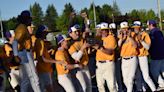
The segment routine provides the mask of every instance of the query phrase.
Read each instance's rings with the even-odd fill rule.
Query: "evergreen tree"
[[[47,8],[44,20],[44,22],[48,27],[50,30],[55,31],[56,29],[56,22],[58,15],[54,6],[52,5],[48,5],[48,8]]]
[[[33,21],[35,26],[37,27],[42,24],[43,24],[43,14],[42,9],[39,4],[40,3],[36,3],[35,1],[34,5],[30,6],[30,10],[32,14],[33,17],[34,15]]]
[[[65,3],[64,9],[62,14],[57,20],[57,29],[58,29],[62,31],[67,31],[70,25],[69,26],[70,20],[70,15],[72,12],[76,12],[75,11],[73,7],[70,3],[66,4]]]
[[[116,1],[113,2],[113,8],[112,6],[113,10],[113,15],[116,16],[120,16],[121,14],[121,13]]]

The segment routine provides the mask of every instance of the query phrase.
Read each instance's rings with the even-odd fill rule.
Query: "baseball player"
[[[15,32],[15,36],[13,44],[12,42],[13,47],[13,51],[14,55],[17,59],[21,61],[21,64],[19,68],[20,78],[21,81],[20,86],[21,87],[20,91],[23,92],[29,92],[29,87],[33,87],[31,88],[35,91],[33,92],[41,92],[41,90],[38,76],[37,75],[33,60],[33,58],[31,48],[32,47],[31,38],[30,34],[27,28],[29,26],[31,26],[32,18],[31,13],[27,10],[24,11],[23,10],[19,16],[18,15],[18,19],[19,25],[16,27]],[[17,58],[19,57],[20,59]]]
[[[56,37],[57,42],[58,46],[58,50],[56,51],[55,58],[57,60],[64,61],[65,64],[58,64],[57,62],[56,66],[58,77],[58,81],[60,85],[64,88],[66,92],[75,92],[75,89],[71,79],[71,77],[69,73],[69,70],[76,68],[80,67],[79,66],[78,64],[70,64],[70,59],[68,54],[69,54],[67,50],[68,48],[68,40],[70,40],[70,38],[68,38],[64,35],[58,34]]]
[[[52,67],[52,63],[56,63],[56,61],[51,58],[49,53],[48,52],[48,48],[47,50],[48,45],[46,43],[46,36],[48,32],[48,27],[44,25],[40,25],[37,30],[36,33],[36,38],[37,38],[35,42],[34,50],[36,53],[36,59],[38,62],[36,66],[36,67],[38,74],[41,85],[42,90],[46,90],[45,89],[49,92],[53,92],[52,78],[51,74],[52,76],[52,71],[53,71]]]
[[[132,31],[131,33],[129,29],[128,31],[129,25],[128,27],[128,22],[122,22],[120,23],[121,33],[119,34],[119,38],[118,45],[120,48],[121,52],[120,56],[122,57],[122,67],[121,65],[122,71],[123,81],[127,89],[127,92],[132,92],[133,88],[133,86],[134,78],[138,62],[137,61],[137,53],[138,55],[137,48],[137,44],[134,38],[134,34]]]
[[[5,33],[7,41],[4,46],[4,48],[7,58],[6,57],[6,62],[8,62],[8,66],[10,69],[10,74],[11,80],[9,77],[9,81],[12,87],[15,91],[17,90],[19,92],[20,88],[19,83],[19,65],[17,65],[12,62],[13,61],[12,57],[13,59],[13,54],[12,43],[14,39],[15,33],[14,35],[14,30],[9,30],[11,31],[6,32],[6,35]]]
[[[101,23],[101,29],[103,44],[103,46],[99,46],[95,49],[97,49],[96,58],[96,62],[97,60],[96,64],[97,68],[96,71],[96,75],[97,85],[99,92],[105,92],[105,88],[104,86],[106,80],[108,88],[110,91],[111,92],[117,92],[116,88],[115,71],[115,63],[114,61],[115,57],[115,53],[114,51],[117,46],[116,40],[115,39],[113,35],[109,33],[108,23]]]
[[[116,60],[115,64],[116,78],[118,89],[119,92],[121,92],[123,90],[123,86],[122,83],[123,85],[122,78],[121,67],[120,54],[119,48],[117,45],[117,48],[115,50],[115,62]],[[115,23],[110,23],[109,25],[109,29],[110,31],[114,36],[116,40],[117,42],[118,40],[117,34],[118,36],[117,31],[117,27]]]
[[[69,29],[68,33],[72,40],[71,39],[72,43],[69,49],[68,50],[69,53],[74,60],[75,62],[73,63],[77,63],[83,65],[83,68],[79,69],[75,69],[77,70],[76,75],[76,76],[79,81],[81,85],[82,89],[83,92],[92,92],[92,88],[91,79],[90,73],[88,68],[88,64],[87,66],[89,60],[88,53],[86,49],[88,47],[90,47],[90,44],[86,43],[86,41],[84,41],[84,40],[80,38],[80,29],[79,31],[80,26],[79,25],[75,25]]]
[[[135,32],[137,36],[136,35],[138,42],[139,47],[138,45],[139,52],[138,56],[139,66],[140,68],[144,79],[147,84],[148,84],[152,91],[156,91],[156,88],[152,80],[149,75],[148,59],[147,56],[149,55],[148,51],[150,47],[151,43],[151,41],[149,35],[149,34],[142,30],[141,29],[141,22],[139,21],[134,21],[132,28],[134,28],[134,32]]]

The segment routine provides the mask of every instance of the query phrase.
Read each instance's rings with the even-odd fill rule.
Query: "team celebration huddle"
[[[112,23],[102,22],[96,25],[93,31],[90,28],[90,21],[85,12],[82,15],[84,22],[82,26],[77,23],[71,23],[66,34],[62,34],[60,33],[56,34],[48,29],[46,25],[35,26],[32,21],[33,17],[29,10],[24,10],[18,15],[17,19],[19,24],[17,25],[16,29],[4,32],[6,40],[5,44],[0,48],[0,92],[8,92],[6,88],[10,88],[10,92],[162,92],[164,89],[164,38],[163,34],[157,26],[157,21],[149,19],[146,24],[147,28],[145,29],[142,24],[140,20],[133,21],[131,25],[127,21],[123,21],[116,25],[116,23]],[[51,42],[52,40],[56,40],[56,46],[54,47]],[[36,32],[32,32],[35,28]]]

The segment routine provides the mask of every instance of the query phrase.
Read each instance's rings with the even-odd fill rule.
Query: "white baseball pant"
[[[116,87],[115,71],[115,62],[113,61],[107,61],[104,63],[100,63],[102,62],[97,61],[96,66],[97,64],[96,75],[97,85],[99,92],[105,92],[104,83],[105,85],[105,80],[106,80],[108,88],[109,88],[110,92],[117,92]]]
[[[19,78],[20,80],[19,75],[19,70],[11,69],[10,75],[11,79],[12,80],[9,80],[10,83],[13,89],[14,88],[18,85],[19,85]]]
[[[64,88],[66,92],[75,92],[75,89],[71,80],[71,78],[69,74],[65,74],[63,75],[58,75],[58,81],[60,85]]]
[[[152,91],[155,91],[156,89],[156,88],[152,80],[149,75],[148,61],[148,60],[147,56],[141,56],[143,57],[138,57],[139,63],[140,68],[144,79],[147,84],[148,84]]]
[[[131,57],[130,59],[126,59],[122,58],[122,71],[123,81],[127,89],[127,92],[132,92],[133,88],[133,86],[135,74],[137,68],[138,60],[137,62],[137,57],[135,56]]]
[[[80,83],[80,84],[82,87],[83,92],[92,92],[92,86],[90,73],[88,67],[89,66],[86,66],[82,69],[77,70],[76,77]]]

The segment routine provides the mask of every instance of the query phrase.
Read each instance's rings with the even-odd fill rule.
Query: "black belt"
[[[124,58],[122,59],[128,60],[133,58],[134,57],[130,57],[128,58]]]
[[[97,61],[101,63],[111,62],[113,60],[107,60],[103,61]]]
[[[25,50],[29,52],[30,52],[30,49],[19,49],[21,50],[17,50],[21,52]]]

